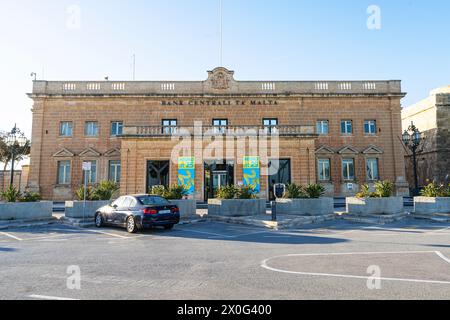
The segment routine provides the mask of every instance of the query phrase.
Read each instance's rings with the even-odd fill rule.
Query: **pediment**
[[[107,157],[120,157],[121,155],[121,150],[118,148],[114,148],[108,151],[104,154]]]
[[[373,146],[370,146],[366,149],[363,151],[363,154],[382,154],[385,152],[382,149],[372,145]]]
[[[80,157],[100,157],[101,155],[102,154],[92,148],[87,148],[89,149],[86,149],[79,154]]]
[[[76,155],[67,149],[65,148],[63,148],[57,152],[54,155],[53,153],[53,157],[61,158],[66,157],[64,158],[73,157]]]
[[[316,154],[334,154],[335,152],[331,147],[324,145],[322,146],[316,150]]]
[[[341,154],[357,154],[360,152],[357,149],[351,146],[346,146],[340,150],[339,151],[338,153]]]

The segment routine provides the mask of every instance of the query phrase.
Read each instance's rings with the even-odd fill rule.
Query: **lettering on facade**
[[[160,104],[163,106],[248,106],[246,105],[255,106],[278,106],[279,104],[277,100],[252,100],[248,101],[244,100],[162,100]]]

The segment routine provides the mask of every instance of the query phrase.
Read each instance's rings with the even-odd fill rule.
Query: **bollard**
[[[276,222],[277,220],[277,203],[276,201],[272,201],[271,205],[272,211],[272,221]]]

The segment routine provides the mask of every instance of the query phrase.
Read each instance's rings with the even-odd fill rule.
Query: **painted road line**
[[[133,239],[133,237],[128,237],[124,236],[111,233],[95,230],[89,230],[89,231],[94,233],[101,234],[109,236],[118,238],[123,239]]]
[[[450,264],[450,259],[449,259],[442,254],[442,253],[438,251],[434,252],[441,258],[445,261]]]
[[[34,299],[41,300],[45,300],[62,301],[75,301],[79,299],[76,299],[60,297],[44,296],[42,295],[30,295],[29,298]]]
[[[4,235],[10,238],[14,239],[18,241],[22,241],[24,240],[20,238],[5,232],[0,232],[0,234]]]
[[[382,252],[338,253],[326,253],[304,254],[294,254],[275,257],[264,260],[261,264],[261,267],[267,270],[275,272],[288,274],[309,276],[324,277],[346,278],[355,279],[362,279],[367,280],[374,278],[370,276],[345,275],[341,274],[319,273],[305,272],[284,270],[271,267],[268,265],[269,261],[279,258],[288,257],[305,256],[334,256],[343,255],[341,256],[350,255],[371,255],[394,254],[417,254],[432,253],[436,254],[446,262],[450,263],[450,259],[446,258],[441,252],[437,251],[399,251],[395,252]],[[377,279],[384,281],[403,282],[418,283],[437,284],[441,284],[450,285],[450,281],[429,280],[419,279],[393,278],[387,278],[381,277]]]
[[[366,280],[373,279],[373,277],[362,276],[348,275],[337,274],[317,273],[298,272],[279,269],[274,268],[267,266],[266,261],[264,261],[261,266],[262,267],[270,271],[281,273],[299,275],[322,277],[348,278],[353,279],[362,279]],[[431,280],[413,279],[389,278],[379,277],[378,280],[385,281],[405,282],[416,283],[440,284],[450,285],[450,281],[439,281]]]

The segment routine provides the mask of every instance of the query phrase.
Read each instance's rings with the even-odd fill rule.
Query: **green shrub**
[[[305,189],[306,194],[308,197],[309,198],[313,199],[317,199],[324,195],[325,193],[325,189],[322,185],[318,184],[309,184]]]
[[[42,198],[40,194],[39,193],[29,192],[25,192],[20,198],[19,202],[38,202],[42,200]]]
[[[84,194],[85,188],[83,184],[75,193],[76,197],[79,201],[84,201]],[[94,191],[92,187],[90,186],[88,186],[86,190],[86,201],[94,201],[93,192]]]
[[[182,186],[175,185],[167,189],[166,189],[162,196],[168,200],[180,200],[184,198],[187,194],[187,190]]]
[[[446,186],[442,185],[438,186],[434,183],[432,183],[425,187],[424,187],[420,194],[421,196],[426,197],[430,197],[434,198],[439,197],[450,197],[450,185]]]
[[[303,186],[295,185],[297,184],[293,183],[286,186],[286,193],[285,198],[290,199],[297,199],[306,198],[308,197]]]
[[[231,199],[235,199],[238,194],[238,189],[233,185],[228,186],[222,187],[218,190],[217,194],[217,198],[220,199],[224,200]]]
[[[106,201],[111,200],[116,192],[120,189],[119,185],[111,181],[107,180],[101,182],[100,183],[97,187],[92,190],[91,197],[92,200],[101,201]]]
[[[157,196],[159,196],[164,197],[164,196],[166,192],[166,188],[163,186],[153,186],[151,190],[150,189],[150,194]]]
[[[393,182],[389,181],[382,181],[380,182],[376,182],[375,185],[375,195],[380,198],[386,198],[391,197],[394,193],[395,185]]]
[[[21,195],[20,191],[16,190],[16,188],[11,186],[4,191],[5,192],[0,193],[0,196],[4,201],[12,203],[16,202],[20,199]]]
[[[360,186],[360,192],[356,194],[356,197],[359,198],[372,198],[377,197],[375,193],[371,192],[370,191],[369,185],[365,184]]]
[[[240,199],[256,199],[257,197],[257,195],[255,193],[255,188],[250,186],[240,186],[237,192],[237,197]]]

